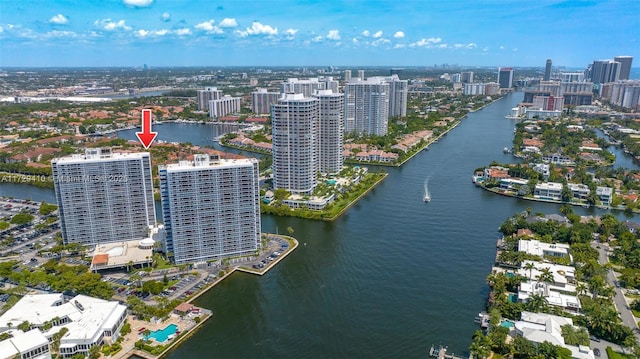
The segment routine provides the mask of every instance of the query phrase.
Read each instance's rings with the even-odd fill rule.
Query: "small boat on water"
[[[425,180],[424,189],[425,193],[423,199],[426,203],[430,202],[431,198],[428,188],[428,180]]]

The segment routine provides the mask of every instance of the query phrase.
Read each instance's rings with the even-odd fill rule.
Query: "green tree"
[[[528,311],[533,312],[545,312],[548,307],[548,303],[546,299],[543,295],[539,294],[532,294],[527,299],[525,303],[525,307]]]
[[[524,267],[524,269],[529,271],[529,278],[531,281],[532,277],[532,270],[535,269],[535,264],[532,262],[527,262]]]
[[[57,210],[57,206],[52,204],[48,204],[47,202],[43,201],[40,206],[39,211],[40,214],[45,216],[50,214],[56,210]]]
[[[589,334],[585,327],[576,327],[567,324],[561,327],[561,334],[565,341],[565,344],[577,346],[578,345],[583,345],[588,346],[590,342]]]
[[[10,222],[13,224],[20,225],[29,223],[33,220],[34,216],[30,214],[25,212],[21,212],[13,216]]]
[[[473,336],[472,342],[469,348],[471,355],[474,359],[485,359],[490,355],[491,351],[491,344],[488,338],[478,329]]]
[[[101,356],[100,347],[101,346],[96,344],[91,347],[89,351],[89,359],[99,359]]]
[[[540,270],[540,274],[537,276],[537,280],[541,282],[550,283],[554,283],[554,277],[551,271],[548,267],[546,267]]]

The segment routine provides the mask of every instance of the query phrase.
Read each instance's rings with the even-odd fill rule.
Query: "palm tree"
[[[532,270],[535,269],[535,264],[532,262],[527,262],[524,267],[524,269],[529,271],[529,280],[533,279],[532,278]]]
[[[547,267],[546,267],[541,270],[540,269],[540,273],[537,277],[538,281],[544,282],[547,283],[554,283],[554,278],[553,274],[549,268]]]
[[[472,342],[469,348],[471,354],[474,359],[484,359],[488,357],[491,352],[489,340],[479,329],[474,333]]]
[[[591,290],[593,297],[594,300],[598,298],[598,292],[602,290],[605,286],[604,279],[600,276],[592,276],[588,282],[589,286],[590,291]]]
[[[525,307],[526,307],[528,311],[535,312],[544,312],[548,307],[548,303],[546,299],[543,295],[539,294],[534,294],[530,296],[529,297],[525,303]]]
[[[576,287],[576,292],[577,290],[578,295],[582,295],[586,292],[587,288],[587,286],[583,283],[578,283]]]

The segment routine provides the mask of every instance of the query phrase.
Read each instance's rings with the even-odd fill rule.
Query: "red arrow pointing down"
[[[151,118],[151,109],[142,109],[142,132],[136,132],[136,135],[141,143],[146,150],[150,146],[156,137],[158,132],[152,132],[151,129],[152,125]]]

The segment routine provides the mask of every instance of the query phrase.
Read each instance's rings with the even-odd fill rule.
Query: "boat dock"
[[[471,359],[471,356],[467,357],[461,356],[457,356],[452,353],[453,354],[447,354],[447,348],[440,345],[437,349],[432,345],[429,351],[429,357],[440,359]]]

